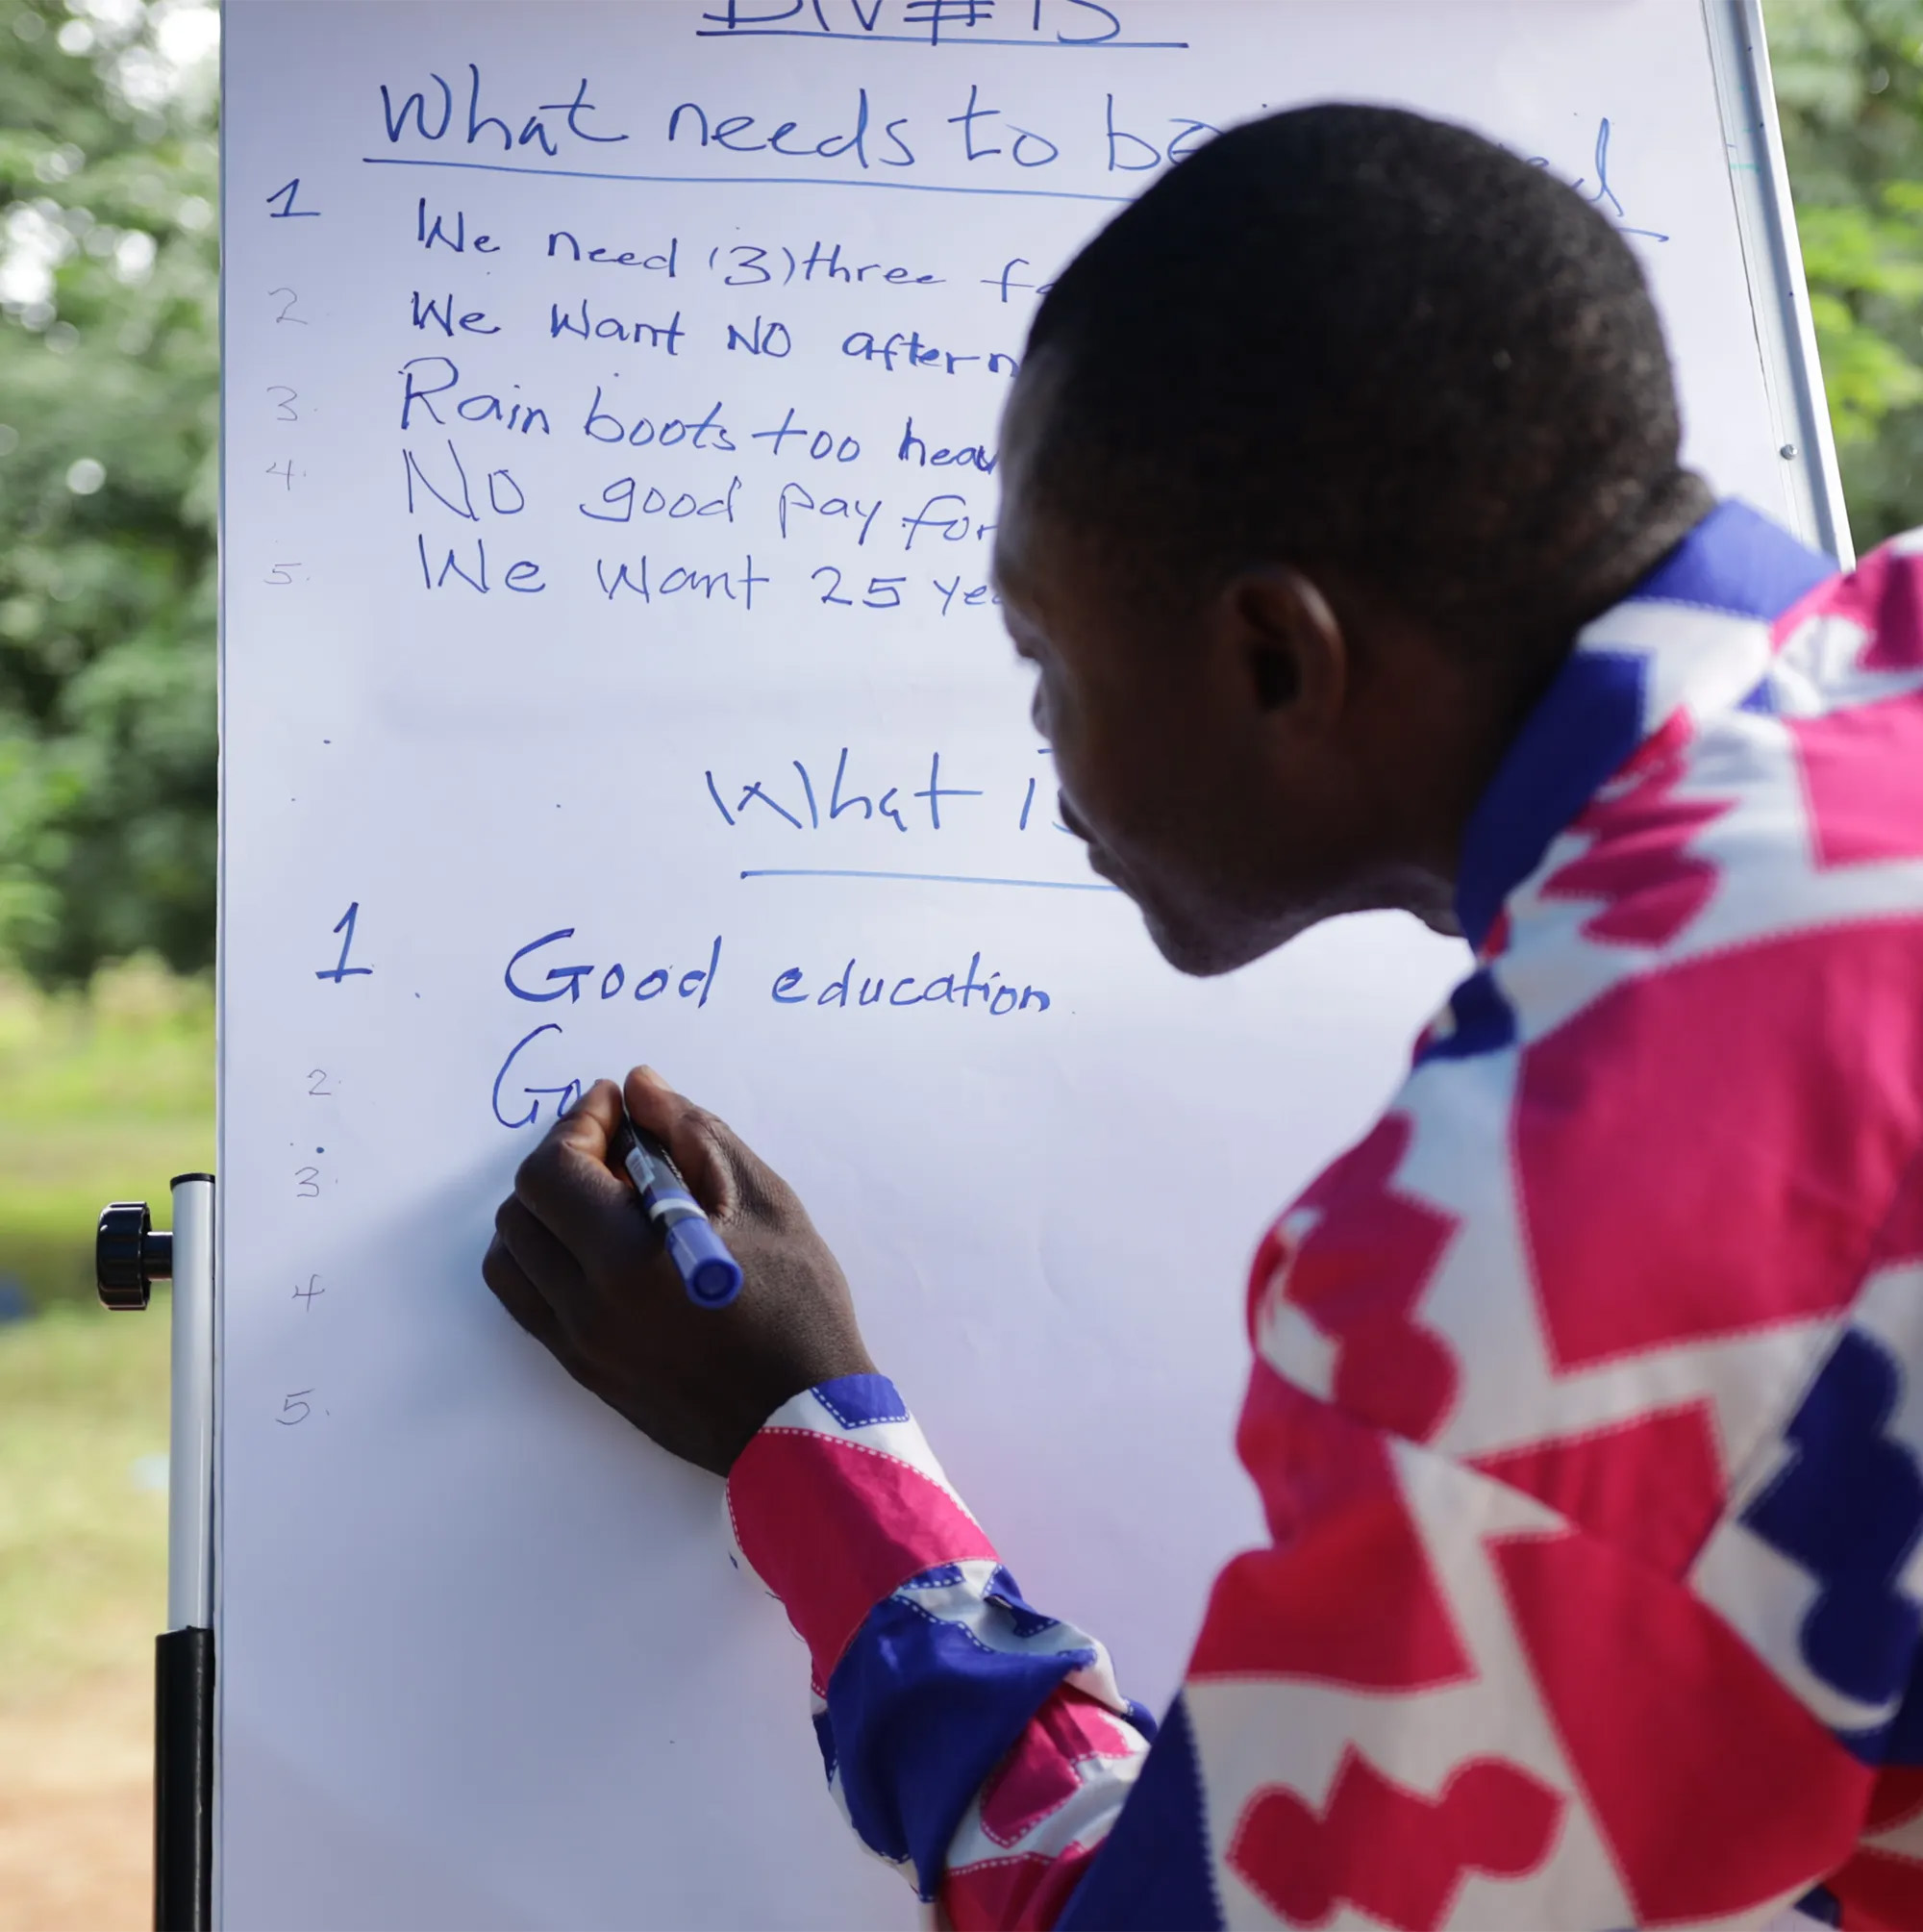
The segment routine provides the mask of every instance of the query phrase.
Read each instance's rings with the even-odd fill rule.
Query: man
[[[997,577],[1062,781],[1062,815],[1182,970],[1227,972],[1336,913],[1396,905],[1478,952],[1389,1113],[1268,1231],[1249,1283],[1255,1364],[1238,1440],[1274,1536],[1217,1579],[1181,1695],[1157,1727],[1120,1694],[1099,1643],[1030,1608],[864,1348],[841,1274],[790,1192],[726,1128],[638,1070],[625,1104],[666,1141],[748,1274],[727,1316],[690,1309],[605,1155],[623,1096],[600,1083],[522,1167],[485,1268],[495,1293],[578,1377],[669,1450],[726,1475],[738,1543],[809,1643],[829,1778],[860,1835],[963,1926],[1319,1924],[1340,1912],[1401,1928],[1763,1922],[1782,1911],[1850,1925],[1923,1925],[1923,1701],[1908,1697],[1919,1631],[1923,1313],[1923,567],[1898,543],[1848,578],[1679,467],[1677,413],[1660,328],[1633,256],[1602,216],[1542,172],[1462,131],[1383,110],[1326,106],[1242,127],[1174,169],[1088,246],[1040,308],[1006,424]]]

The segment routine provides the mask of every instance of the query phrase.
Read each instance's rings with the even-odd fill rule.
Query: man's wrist
[[[866,1352],[858,1345],[856,1351],[834,1364],[818,1362],[796,1367],[778,1380],[770,1378],[761,1396],[762,1420],[740,1443],[730,1459],[725,1473],[732,1476],[735,1466],[758,1435],[771,1424],[793,1401],[823,1388],[831,1389],[844,1382],[883,1381]]]

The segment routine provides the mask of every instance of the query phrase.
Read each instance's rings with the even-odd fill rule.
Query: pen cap
[[[664,1230],[665,1241],[673,1254],[691,1299],[703,1306],[716,1308],[732,1303],[742,1285],[742,1271],[707,1219],[691,1217],[674,1222]]]

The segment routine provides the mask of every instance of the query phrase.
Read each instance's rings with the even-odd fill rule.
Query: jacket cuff
[[[792,1398],[774,1414],[737,1458],[726,1484],[730,1520],[737,1547],[749,1568],[782,1602],[811,1652],[814,1687],[818,1693],[872,1608],[912,1578],[935,1567],[977,1559],[997,1560],[994,1547],[953,1490],[890,1380],[877,1374],[832,1379]]]

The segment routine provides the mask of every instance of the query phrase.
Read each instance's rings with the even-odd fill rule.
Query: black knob
[[[96,1283],[100,1300],[109,1311],[138,1312],[148,1307],[152,1281],[172,1276],[172,1234],[153,1231],[146,1202],[115,1202],[101,1211],[96,1237]]]

